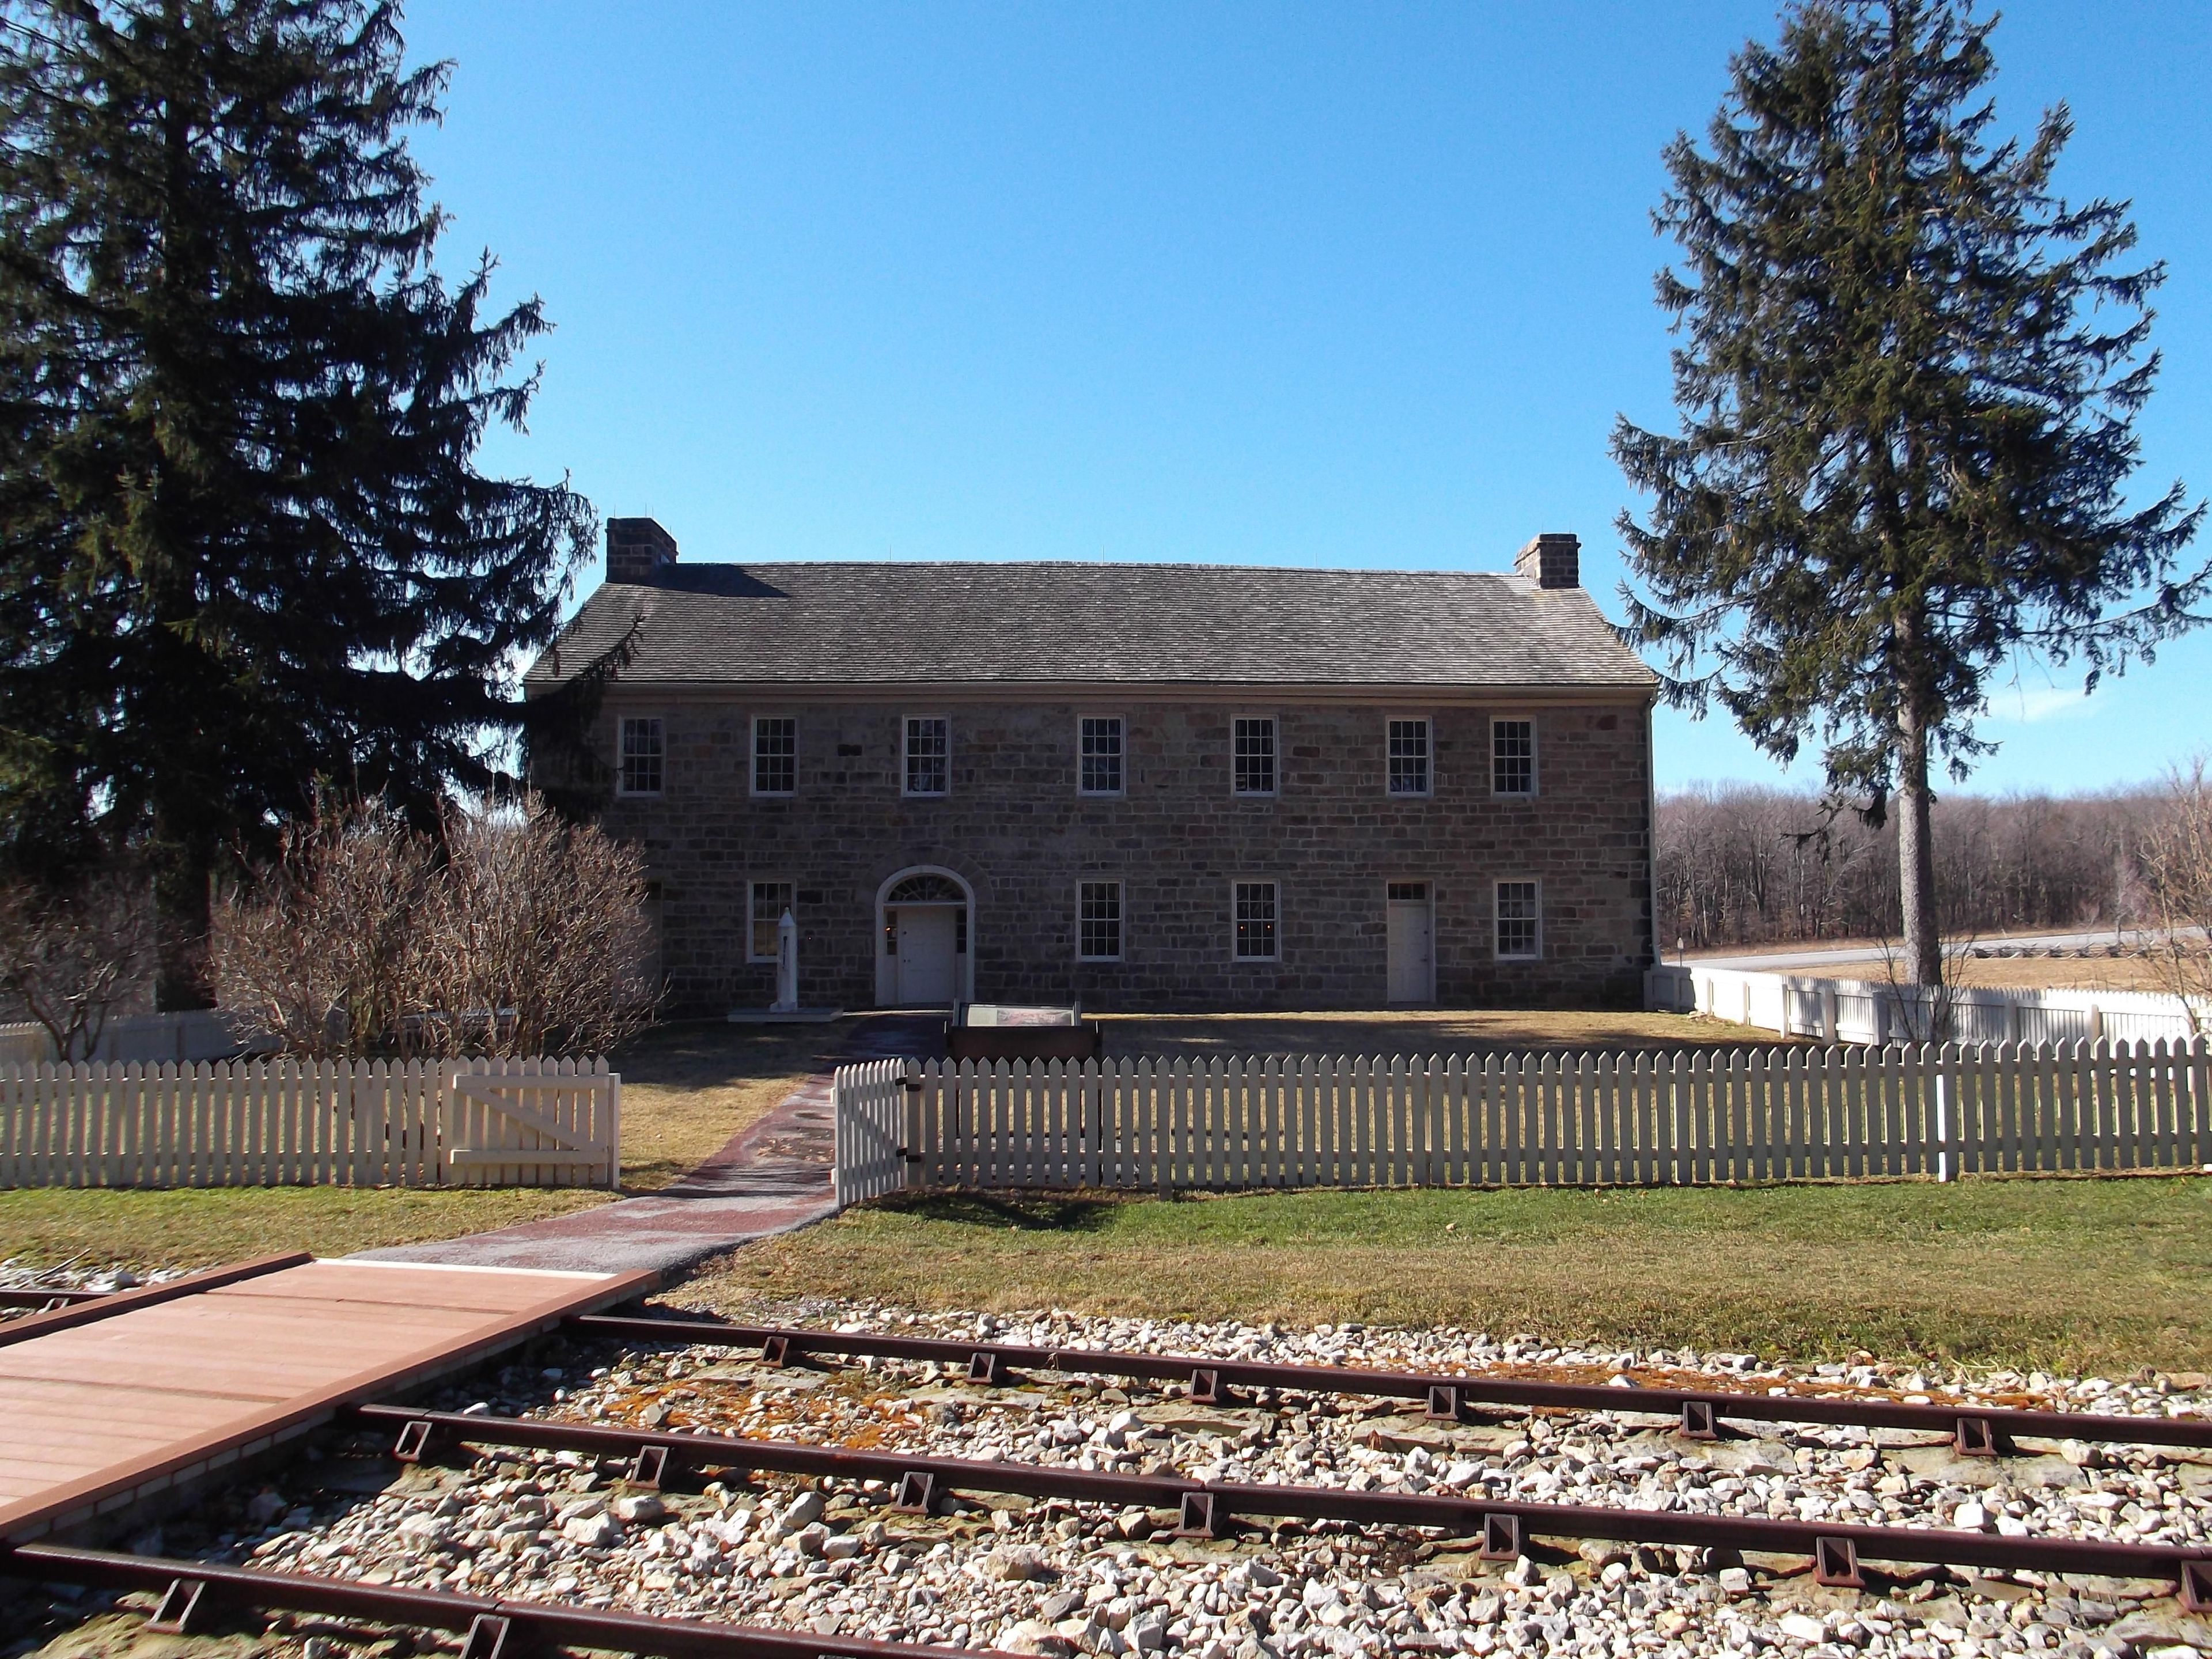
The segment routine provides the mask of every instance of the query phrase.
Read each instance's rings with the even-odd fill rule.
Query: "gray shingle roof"
[[[1069,562],[813,562],[669,566],[651,585],[606,584],[592,595],[558,641],[531,670],[526,684],[544,690],[581,669],[636,629],[623,683],[875,684],[1037,683],[1649,689],[1656,681],[1580,588],[1540,591],[1522,577],[1492,574]]]

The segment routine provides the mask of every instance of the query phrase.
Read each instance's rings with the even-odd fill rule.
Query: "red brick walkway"
[[[563,1215],[457,1239],[369,1251],[372,1259],[577,1271],[665,1270],[684,1266],[746,1242],[796,1228],[832,1212],[832,1073],[815,1073],[794,1092],[680,1182],[661,1191]],[[860,1023],[838,1062],[934,1053],[941,1048],[941,1016],[879,1015]]]

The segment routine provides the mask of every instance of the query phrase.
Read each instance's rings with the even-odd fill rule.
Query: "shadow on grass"
[[[1090,1233],[1105,1231],[1121,1203],[1117,1200],[1033,1194],[989,1194],[969,1192],[930,1192],[886,1195],[869,1206],[876,1210],[933,1221],[1001,1231],[1053,1233]]]

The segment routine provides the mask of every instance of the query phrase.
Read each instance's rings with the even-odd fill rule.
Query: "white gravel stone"
[[[252,1523],[232,1553],[258,1565],[936,1645],[995,1646],[1061,1659],[1375,1659],[1407,1653],[1529,1659],[1747,1659],[1766,1650],[1828,1659],[2088,1659],[2094,1651],[2142,1659],[2203,1629],[2143,1587],[1983,1581],[1941,1572],[1900,1582],[1890,1598],[1811,1590],[1808,1575],[1668,1547],[1592,1545],[1564,1570],[1531,1559],[1484,1564],[1466,1540],[1389,1528],[1294,1522],[1220,1543],[1175,1540],[1173,1514],[995,1497],[927,1518],[894,1513],[889,1488],[728,1476],[701,1494],[625,1491],[618,1466],[575,1454],[511,1453],[464,1471],[416,1468],[390,1491],[296,1518],[287,1498]],[[1609,1413],[1439,1425],[1413,1405],[1291,1390],[1202,1407],[1181,1387],[1042,1372],[1006,1389],[969,1386],[962,1366],[827,1361],[784,1372],[758,1364],[756,1350],[576,1346],[465,1385],[496,1411],[633,1425],[657,1408],[670,1426],[966,1459],[1389,1491],[1432,1490],[1701,1513],[1910,1526],[1976,1524],[2008,1534],[2155,1540],[2212,1548],[2212,1467],[2140,1448],[2027,1447],[2022,1458],[1960,1460],[1945,1437],[1773,1425],[1764,1439],[1692,1443],[1636,1406],[1632,1387]],[[991,1316],[994,1340],[1059,1348],[1103,1346],[1302,1363],[1686,1385],[1923,1394],[1949,1404],[2022,1394],[2054,1410],[2204,1413],[2202,1391],[2102,1379],[1921,1374],[1871,1362],[1788,1368],[1747,1357],[1578,1349],[1462,1331],[1257,1327],[1034,1313]],[[775,1310],[778,1322],[972,1339],[983,1315],[921,1315],[875,1304],[807,1302]]]

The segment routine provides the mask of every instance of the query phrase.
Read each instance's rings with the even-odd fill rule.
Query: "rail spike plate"
[[[495,1614],[479,1614],[472,1620],[461,1648],[459,1659],[502,1659],[510,1630],[510,1623],[507,1618]]]
[[[1987,1417],[1963,1416],[1957,1419],[1954,1431],[1954,1447],[1958,1455],[1963,1456],[1996,1457],[2000,1455],[1999,1437],[1995,1422]]]
[[[1208,1492],[1186,1492],[1182,1495],[1177,1536],[1217,1539],[1225,1535],[1230,1519],[1226,1506],[1218,1499],[1217,1494]]]
[[[649,1444],[640,1448],[625,1476],[630,1485],[651,1490],[659,1490],[665,1476],[670,1448],[664,1444]]]
[[[910,1470],[901,1476],[896,1490],[893,1507],[898,1512],[927,1515],[932,1511],[938,1494],[936,1476],[931,1473]]]
[[[1480,1559],[1493,1561],[1515,1559],[1523,1553],[1523,1538],[1521,1517],[1516,1514],[1503,1512],[1486,1512],[1482,1516],[1482,1528],[1479,1555]]]
[[[1815,1540],[1814,1573],[1815,1583],[1833,1588],[1864,1589],[1854,1540],[1847,1538],[1820,1537]]]
[[[2194,1613],[2212,1613],[2212,1558],[2185,1560],[2181,1564],[2179,1589],[2180,1600],[2185,1609]]]
[[[191,1626],[207,1586],[204,1579],[180,1577],[172,1580],[144,1627],[150,1633],[184,1635],[192,1633]]]

